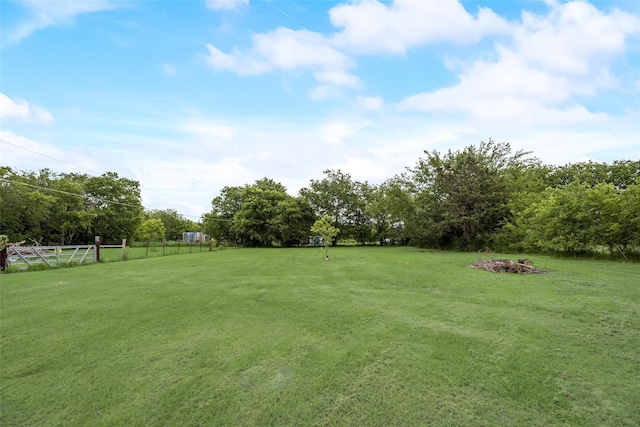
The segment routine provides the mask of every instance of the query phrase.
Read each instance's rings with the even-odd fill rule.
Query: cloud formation
[[[333,48],[329,40],[319,33],[306,30],[295,30],[281,27],[271,32],[255,34],[252,38],[253,46],[249,52],[243,52],[236,51],[226,54],[211,44],[207,44],[209,55],[207,62],[215,70],[229,70],[241,75],[261,74],[275,70],[290,70],[298,68],[305,68],[316,69],[326,72],[342,71],[353,65],[353,61],[346,55]]]
[[[614,59],[624,53],[626,39],[640,33],[640,18],[615,10],[605,13],[582,1],[563,4],[554,4],[548,16],[523,12],[521,24],[514,26],[513,37],[504,44],[495,43],[493,59],[462,60],[450,61],[450,68],[457,74],[458,84],[407,97],[398,104],[400,110],[407,111],[459,113],[478,120],[504,120],[512,125],[592,123],[606,118],[607,114],[590,111],[579,103],[578,98],[594,96],[598,91],[615,88],[618,84],[610,71]]]
[[[448,42],[456,44],[467,44],[476,42],[486,34],[506,33],[510,27],[509,23],[489,9],[481,7],[475,17],[468,13],[458,0],[431,1],[395,0],[389,5],[376,1],[358,0],[351,3],[334,7],[329,13],[332,24],[342,30],[334,36],[335,44],[345,49],[359,53],[404,54],[409,48],[435,43]]]
[[[206,0],[205,4],[208,9],[215,10],[231,10],[236,9],[249,4],[249,0]]]
[[[76,16],[87,13],[96,12],[115,9],[122,6],[123,2],[118,3],[111,0],[58,1],[30,0],[20,0],[19,2],[29,13],[29,18],[7,32],[7,44],[15,43],[29,36],[36,31],[52,26],[61,25],[67,25],[71,24]]]
[[[49,124],[54,122],[53,116],[46,110],[37,106],[31,106],[25,99],[12,99],[3,93],[0,93],[0,120],[5,121],[9,119],[12,119],[28,123],[45,124]]]

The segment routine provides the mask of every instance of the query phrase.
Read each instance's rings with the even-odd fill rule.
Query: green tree
[[[333,220],[334,219],[327,215],[316,221],[310,229],[311,233],[322,237],[325,249],[325,256],[328,261],[328,252],[329,242],[331,242],[335,236],[337,236],[340,230],[332,225]]]
[[[374,235],[373,237],[383,243],[387,238],[393,241],[399,241],[406,244],[408,237],[406,224],[413,215],[414,203],[413,197],[409,187],[412,186],[401,177],[394,177],[376,187],[372,187],[372,191],[367,203],[366,209],[371,221]]]
[[[411,229],[419,245],[424,246],[470,250],[483,248],[489,244],[494,233],[505,221],[509,214],[508,206],[509,196],[507,181],[508,171],[521,167],[529,162],[527,152],[519,151],[512,154],[509,143],[496,143],[490,140],[477,146],[469,146],[460,151],[449,151],[443,155],[436,151],[425,153],[427,158],[421,158],[414,169],[410,171],[417,192],[414,215],[411,219]]]
[[[49,223],[51,240],[56,240],[62,245],[76,243],[85,243],[85,237],[91,228],[92,221],[96,218],[96,213],[91,211],[88,207],[83,196],[85,183],[88,178],[88,175],[68,174],[61,174],[49,185],[53,188],[59,191],[51,194],[57,199],[52,209]]]
[[[505,178],[508,196],[508,201],[506,205],[507,213],[502,223],[491,238],[490,247],[497,250],[514,251],[521,251],[526,249],[526,237],[527,233],[526,222],[526,217],[529,213],[528,209],[532,204],[541,201],[545,196],[545,190],[549,185],[548,178],[552,170],[549,166],[542,165],[537,158],[532,160],[517,167],[508,169]]]
[[[616,160],[612,164],[600,163],[591,161],[565,165],[554,168],[549,174],[548,179],[549,186],[560,187],[568,185],[573,182],[579,182],[593,187],[598,184],[612,184],[616,190],[623,190],[631,185],[635,185],[636,179],[640,178],[640,160],[636,161],[628,160]]]
[[[224,187],[220,195],[214,198],[212,202],[212,211],[204,216],[203,220],[206,232],[219,241],[232,241],[245,246],[270,246],[277,241],[281,241],[284,230],[282,221],[278,222],[277,218],[282,212],[281,202],[291,199],[283,185],[268,178],[257,180],[254,184],[241,187]]]
[[[329,216],[334,226],[339,227],[341,231],[340,237],[357,237],[357,227],[365,222],[364,210],[366,206],[361,193],[349,174],[328,169],[323,172],[326,176],[323,180],[311,180],[309,187],[300,190],[300,196],[307,200],[317,217]],[[334,245],[336,240],[334,237]]]
[[[116,243],[124,239],[131,239],[143,219],[143,210],[138,182],[130,179],[119,177],[117,173],[109,172],[99,177],[91,177],[87,179],[85,188],[87,201],[90,211],[95,214],[92,224],[93,234],[102,236],[103,243]]]
[[[618,191],[612,183],[600,183],[593,186],[575,180],[562,187],[547,189],[541,199],[525,210],[523,225],[527,233],[526,243],[528,248],[540,250],[578,254],[597,251],[599,247],[606,247],[611,254],[627,250],[634,252],[637,247],[640,224],[637,213],[640,209],[640,192],[637,185],[629,185]]]
[[[273,221],[278,213],[278,204],[284,200],[290,198],[284,186],[270,179],[264,178],[245,188],[243,194],[243,202],[241,207],[234,215],[231,229],[243,244],[247,246],[257,246],[268,247],[272,245],[278,234],[276,229],[273,225]]]
[[[173,241],[181,240],[183,232],[200,230],[200,227],[194,224],[194,222],[187,219],[183,216],[173,209],[166,209],[164,210],[153,210],[147,213],[149,218],[159,219],[163,224],[166,230],[166,239]]]
[[[235,187],[225,186],[221,191],[219,196],[216,196],[212,201],[212,210],[203,216],[203,223],[206,233],[210,235],[220,242],[237,242],[236,232],[232,229],[234,216],[241,208],[244,200],[245,192],[247,186],[242,187],[236,186]]]
[[[49,228],[47,223],[50,219],[52,210],[55,205],[56,197],[43,189],[46,184],[45,179],[51,174],[47,169],[38,175],[32,172],[17,172],[8,167],[1,167],[0,174],[2,181],[0,188],[0,231],[8,236],[9,240],[14,242],[32,239],[41,242],[47,242]]]
[[[137,231],[137,235],[140,240],[146,242],[155,241],[159,241],[164,239],[166,234],[166,229],[163,223],[160,219],[155,218],[151,218],[141,223]]]
[[[640,178],[637,178],[634,184],[627,187],[620,195],[620,204],[618,208],[620,211],[620,230],[622,237],[620,244],[626,249],[636,253],[640,252]]]
[[[291,246],[298,245],[308,240],[308,231],[316,219],[307,201],[299,197],[295,198],[290,196],[278,202],[276,209],[276,215],[270,220],[270,224],[273,228],[275,237],[282,246]]]

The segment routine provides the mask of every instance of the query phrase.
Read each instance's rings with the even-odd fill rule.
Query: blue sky
[[[424,151],[454,149],[490,139],[509,142],[515,150],[531,151],[547,164],[563,164],[589,160],[604,162],[640,158],[640,1],[481,1],[431,0],[359,1],[193,0],[171,1],[99,0],[72,1],[0,0],[0,164],[24,171],[47,167],[55,171],[100,174],[111,170],[141,183],[144,206],[150,209],[175,209],[182,214],[197,216],[209,210],[211,200],[226,185],[244,185],[266,176],[284,184],[293,195],[328,168],[340,169],[358,180],[379,183],[414,165]]]

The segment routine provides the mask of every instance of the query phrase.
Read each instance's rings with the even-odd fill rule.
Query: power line
[[[119,202],[107,200],[75,193],[71,193],[58,190],[15,181],[13,181],[2,178],[2,181],[4,181],[16,184],[20,184],[49,191],[72,195],[84,198],[91,197],[96,200],[99,200],[106,203],[110,203],[133,207],[137,207],[137,206],[125,204]],[[28,151],[32,153],[76,167],[99,175],[99,172],[56,158],[43,153],[20,146],[4,140],[0,140],[0,142]],[[180,214],[181,216],[186,217],[201,219],[203,216]],[[222,221],[232,221],[228,219],[210,218],[211,220]],[[156,190],[140,186],[140,188],[149,191],[155,192]]]
[[[64,163],[93,173],[99,173],[99,172],[68,162],[36,151],[2,140],[1,142],[21,149],[27,151],[40,155],[44,157]]]
[[[100,172],[86,168],[82,166],[74,164],[64,160],[56,158],[46,154],[30,149],[12,143],[4,140],[0,140],[1,143],[7,144],[38,155],[70,165],[96,174],[100,174]],[[155,192],[156,190],[141,186],[140,188],[150,191]]]
[[[75,196],[80,197],[84,199],[91,199],[100,201],[106,203],[119,205],[136,208],[143,208],[143,205],[134,205],[115,201],[93,196],[70,192],[44,187],[37,185],[1,178],[2,182],[7,182],[9,183],[22,185],[43,190]]]
[[[84,194],[74,193],[56,189],[49,188],[37,185],[1,178],[0,180],[4,182],[21,185],[42,190],[64,194],[79,197],[85,199],[91,199],[100,201],[104,203],[110,204],[114,204],[128,207],[137,208],[145,208],[141,205],[135,205],[129,204],[94,196]],[[231,219],[217,218],[209,218],[209,220],[220,221],[232,221]],[[197,219],[203,218],[200,216],[179,214],[181,216],[186,217],[199,218]]]

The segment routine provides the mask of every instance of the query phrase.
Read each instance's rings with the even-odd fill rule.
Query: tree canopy
[[[340,170],[326,169],[322,179],[313,180],[295,196],[290,195],[282,184],[266,177],[242,186],[225,186],[212,200],[211,211],[202,216],[202,225],[188,220],[174,209],[143,211],[139,183],[110,172],[97,177],[80,174],[55,173],[47,169],[36,172],[15,171],[8,167],[0,167],[0,233],[8,236],[9,241],[33,240],[38,242],[63,244],[92,241],[94,235],[101,235],[104,242],[118,242],[123,238],[179,240],[184,231],[204,231],[222,244],[260,247],[304,245],[309,242],[310,233],[325,236],[334,244],[343,241],[364,244],[408,243],[424,247],[464,250],[492,249],[496,250],[618,254],[640,258],[640,160],[617,160],[612,163],[585,162],[559,166],[545,165],[528,151],[512,151],[510,143],[489,141],[452,151],[428,151],[403,173],[378,184],[358,181]],[[325,235],[318,231],[321,226],[334,231]]]
[[[19,172],[3,166],[0,170],[2,181],[0,189],[0,229],[12,241],[33,240],[43,243],[52,243],[65,244],[92,241],[94,235],[101,235],[104,243],[117,242],[124,238],[132,238],[142,218],[142,206],[139,185],[136,181],[120,177],[115,173],[110,172],[98,177],[91,177],[87,175],[55,173],[47,169],[37,172]]]

